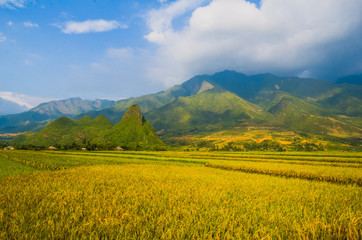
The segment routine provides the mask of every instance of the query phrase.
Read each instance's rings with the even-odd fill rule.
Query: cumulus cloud
[[[194,10],[195,8],[199,6],[207,0],[180,0],[158,10],[151,10],[147,15],[147,21],[148,27],[152,30],[149,34],[144,37],[152,42],[157,43],[161,43],[166,40],[167,35],[173,33],[172,22],[175,18],[179,17],[190,11]],[[166,1],[161,1],[162,4]]]
[[[26,21],[25,23],[24,21],[24,26],[30,28],[37,28],[40,26],[38,24],[30,22],[31,21]]]
[[[27,108],[28,109],[30,109],[40,104],[41,103],[53,100],[55,99],[44,98],[36,97],[23,94],[19,93],[11,92],[7,92],[3,91],[5,92],[0,92],[0,98],[4,99],[8,101],[13,102],[21,106],[23,106]]]
[[[24,8],[25,6],[26,0],[0,0],[0,7],[3,7],[11,9],[20,8]]]
[[[352,71],[361,71],[362,55],[361,49],[362,45],[362,17],[360,13],[362,8],[362,1],[358,0],[341,1],[337,0],[295,0],[291,1],[279,0],[262,0],[260,7],[245,0],[213,0],[205,6],[199,6],[206,1],[197,1],[179,0],[158,10],[151,10],[146,21],[151,31],[144,37],[149,41],[157,45],[158,49],[153,64],[149,69],[150,76],[156,79],[161,79],[170,85],[182,81],[195,74],[210,73],[226,69],[231,69],[250,74],[268,72],[279,74],[296,75],[304,73],[314,77],[325,78],[335,78],[343,74],[348,74]],[[174,19],[190,10],[192,14],[182,29],[176,30],[173,26]]]
[[[12,26],[14,23],[12,21],[8,21],[7,25],[10,26]]]
[[[93,32],[104,32],[114,30],[120,28],[125,30],[128,26],[124,24],[119,23],[118,21],[112,20],[109,21],[101,19],[97,19],[99,20],[87,20],[82,22],[70,21],[67,22],[63,25],[57,27],[61,28],[62,32],[68,34],[81,34]]]

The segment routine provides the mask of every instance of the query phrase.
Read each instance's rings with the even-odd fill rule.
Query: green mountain
[[[154,150],[164,148],[164,143],[157,137],[153,128],[149,122],[145,120],[138,105],[132,105],[125,113],[122,118],[112,129],[105,137],[109,141],[114,144],[124,147],[128,149],[150,149]]]
[[[227,132],[234,138],[238,135],[240,139],[255,139],[252,141],[264,141],[261,139],[273,139],[278,133],[282,143],[290,144],[297,141],[294,149],[303,148],[312,141],[317,141],[319,145],[316,149],[321,149],[327,142],[342,143],[346,146],[352,145],[360,146],[362,142],[362,86],[347,84],[339,84],[313,79],[303,79],[295,77],[287,78],[281,78],[268,74],[250,76],[230,71],[225,71],[211,76],[198,76],[197,80],[202,79],[202,82],[215,87],[202,93],[194,91],[194,95],[179,98],[174,101],[163,106],[149,111],[145,114],[162,138],[170,142],[169,140],[187,136],[198,139],[211,134],[219,132],[224,137]],[[295,137],[285,137],[288,131]],[[309,139],[304,143],[302,139]],[[187,82],[195,81],[191,79]]]
[[[149,111],[163,106],[174,101],[179,97],[184,97],[191,96],[206,90],[213,87],[207,80],[207,76],[196,76],[190,80],[180,85],[177,85],[165,91],[159,92],[159,93],[141,96],[117,101],[111,106],[107,108],[97,111],[93,111],[78,115],[74,119],[79,119],[85,116],[89,116],[92,118],[101,115],[105,116],[109,119],[114,123],[119,122],[124,112],[130,107],[135,104],[139,105],[139,106],[143,113],[145,113]]]
[[[77,121],[74,121],[65,116],[64,116],[57,119],[38,132],[36,133],[32,132],[28,132],[22,135],[19,135],[14,138],[13,143],[16,145],[24,145],[45,146],[58,145],[69,146],[73,144],[81,146],[85,146],[91,144],[99,144],[103,143],[101,139],[104,134],[114,126],[109,120],[104,117],[100,116],[95,119],[90,119],[89,117],[85,117]]]
[[[89,111],[102,109],[112,105],[115,101],[103,100],[83,100],[79,98],[72,98],[70,99],[62,100],[43,103],[32,109],[23,113],[0,116],[0,133],[16,133],[30,131],[38,131],[46,126],[49,122],[62,116],[72,117]]]
[[[351,144],[355,146],[361,145],[362,139],[362,86],[345,82],[341,84],[313,79],[306,79],[295,77],[278,77],[271,74],[262,74],[250,76],[232,71],[225,71],[211,75],[202,75],[194,77],[180,85],[175,86],[163,92],[118,101],[105,108],[80,114],[72,118],[80,122],[86,116],[94,118],[102,115],[107,117],[115,126],[114,128],[124,132],[135,132],[134,139],[139,139],[138,134],[146,134],[146,129],[139,132],[120,128],[117,123],[121,121],[122,116],[131,105],[137,104],[162,139],[167,140],[188,136],[196,138],[209,135],[218,136],[221,140],[228,132],[233,138],[246,139],[258,142],[267,139],[272,139],[275,134],[281,137],[283,144],[294,144],[296,138],[303,142],[302,138],[320,140],[318,149],[329,141],[339,142],[347,146]],[[108,133],[108,138],[120,144],[125,144],[118,134]],[[136,125],[145,127],[150,123],[143,121],[139,121]],[[29,123],[29,129],[37,129]],[[146,146],[148,141],[143,141],[141,145]],[[36,111],[30,114],[38,114]],[[43,125],[48,123],[43,121]]]
[[[221,88],[216,87],[189,97],[180,97],[176,100],[160,108],[152,110],[146,114],[147,117],[161,134],[167,136],[181,136],[185,134],[195,133],[207,131],[208,132],[231,127],[242,124],[247,125],[248,122],[259,122],[268,119],[273,119],[273,116],[265,111],[257,105],[248,102],[234,94]]]
[[[269,74],[264,74],[251,76],[247,76],[243,74],[232,71],[225,71],[208,77],[208,81],[238,95],[240,97],[257,104],[264,103],[265,92],[284,92],[308,102],[312,104],[320,106],[324,108],[328,108],[330,112],[333,112],[337,114],[344,114],[348,116],[362,116],[362,101],[361,96],[362,90],[362,86],[350,84],[338,84],[326,81],[311,79],[304,79],[296,77],[279,77]]]
[[[20,146],[38,146],[43,147],[56,146],[59,148],[76,148],[85,147],[91,149],[99,148],[102,149],[112,149],[118,146],[128,149],[160,149],[165,147],[164,143],[158,138],[149,122],[145,120],[136,104],[127,111],[121,121],[114,126],[105,116],[99,116],[93,119],[86,116],[77,121],[72,120],[65,116],[59,118],[48,125],[37,133],[29,132],[17,136],[13,139],[12,144]]]
[[[279,77],[269,74],[263,74],[248,76],[232,71],[226,71],[210,75],[202,75],[194,77],[182,84],[178,85],[160,93],[147,95],[118,101],[109,107],[98,111],[94,111],[82,114],[75,118],[78,119],[86,115],[93,117],[100,115],[104,115],[114,123],[118,122],[121,116],[127,108],[134,104],[138,104],[145,114],[154,109],[159,108],[176,100],[180,97],[187,97],[195,95],[215,86],[231,92],[240,97],[250,102],[257,104],[263,104],[263,99],[265,96],[265,92],[283,92],[324,109],[328,109],[329,113],[345,115],[351,117],[357,117],[362,115],[362,101],[361,96],[362,90],[362,86],[350,84],[340,84],[314,79],[304,79],[296,77]]]
[[[357,137],[362,135],[361,129],[347,124],[332,118],[331,117],[331,113],[327,110],[298,98],[292,96],[286,93],[278,92],[275,96],[269,103],[265,105],[270,113],[276,118],[278,122],[284,124],[281,126],[285,129],[307,133],[315,135],[329,135],[338,137],[342,136]]]
[[[362,130],[356,126],[347,123],[331,117],[329,111],[284,92],[274,92],[271,94],[260,94],[259,98],[270,99],[262,104],[257,105],[253,103],[249,102],[230,92],[219,88],[215,88],[193,96],[187,97],[180,97],[175,101],[162,107],[146,113],[147,118],[149,119],[163,138],[169,138],[182,136],[203,134],[226,130],[238,129],[242,128],[247,129],[251,126],[260,128],[271,127],[308,135],[309,137],[320,136],[328,136],[340,138],[358,138],[362,136]]]

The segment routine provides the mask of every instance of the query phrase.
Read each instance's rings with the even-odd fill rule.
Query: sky
[[[86,99],[110,99],[114,100],[158,92],[185,81],[195,75],[210,74],[228,69],[248,74],[270,73],[280,76],[292,76],[309,77],[332,81],[342,76],[362,73],[362,0],[356,0],[249,0],[141,0],[137,1],[123,0],[0,0],[0,97],[33,105],[51,99],[63,99],[73,97],[80,97]]]

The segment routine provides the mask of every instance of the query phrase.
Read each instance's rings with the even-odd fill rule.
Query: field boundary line
[[[280,171],[269,169],[264,169],[256,168],[241,166],[221,165],[216,163],[208,162],[204,164],[206,168],[207,167],[224,170],[231,171],[237,171],[247,173],[260,174],[278,177],[293,178],[298,179],[302,179],[314,181],[327,182],[339,184],[355,184],[360,187],[362,187],[362,179],[360,178],[356,179],[352,178],[339,178],[336,176],[324,175],[320,175],[308,173],[292,171],[286,171],[280,170]]]

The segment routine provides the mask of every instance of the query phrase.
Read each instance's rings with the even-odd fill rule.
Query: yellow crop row
[[[187,166],[180,166],[149,164],[129,164],[125,165],[89,166],[0,179],[0,239],[362,239],[362,188],[355,186],[348,186],[295,179],[288,179],[208,168],[199,165]]]
[[[318,166],[314,165],[290,164],[270,162],[249,162],[243,161],[233,162],[223,161],[221,162],[207,162],[205,165],[209,167],[230,170],[240,171],[249,173],[253,173],[264,174],[274,176],[279,176],[291,178],[298,178],[311,180],[324,181],[343,184],[355,184],[362,187],[362,169],[360,168],[341,167],[331,166]]]

